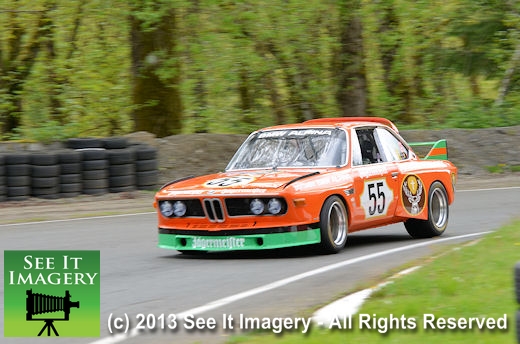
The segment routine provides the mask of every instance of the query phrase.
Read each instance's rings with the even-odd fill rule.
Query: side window
[[[398,138],[385,128],[377,128],[373,131],[375,132],[375,137],[378,143],[381,150],[381,157],[383,161],[397,161],[407,159],[409,154],[408,150]]]
[[[357,135],[352,138],[352,165],[355,166],[362,165],[363,163],[361,151]]]
[[[374,135],[374,128],[360,128],[356,129],[356,133],[359,143],[359,147],[361,155],[361,162],[357,161],[358,164],[370,164],[375,163],[382,162],[381,156],[377,147]],[[356,165],[356,161],[354,159],[352,164]]]

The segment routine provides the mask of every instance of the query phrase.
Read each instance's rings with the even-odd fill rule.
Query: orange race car
[[[204,176],[183,178],[166,184],[156,193],[154,205],[158,209],[159,247],[178,250],[182,252],[269,249],[313,244],[325,252],[334,253],[344,249],[348,233],[403,221],[407,232],[414,238],[425,238],[441,235],[448,225],[449,206],[453,201],[457,168],[447,160],[447,148],[445,139],[435,142],[431,151],[421,160],[399,135],[396,126],[387,119],[372,117],[353,118],[327,118],[310,120],[303,123],[270,127],[253,132],[237,151],[224,172]]]

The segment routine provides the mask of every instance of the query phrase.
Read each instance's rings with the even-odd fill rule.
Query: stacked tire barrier
[[[82,180],[83,182],[82,173],[82,156],[79,151],[71,150],[65,150],[57,152],[58,160],[60,167],[60,182],[59,186],[60,192],[60,197],[66,198],[79,196],[82,192],[83,187]]]
[[[5,175],[5,157],[0,155],[0,202],[1,202],[5,201],[7,192],[6,186]]]
[[[124,192],[131,191],[136,189],[135,166],[136,163],[134,150],[126,148],[108,150],[109,174],[109,192]]]
[[[134,147],[135,153],[136,181],[137,188],[141,190],[148,190],[152,189],[155,184],[157,184],[158,176],[158,172],[157,151],[153,148],[149,146],[145,145],[138,145]]]
[[[0,201],[19,201],[34,197],[52,199],[63,197],[74,197],[81,194],[98,195],[109,193],[129,192],[135,190],[156,190],[158,181],[158,173],[157,150],[150,146],[142,144],[129,144],[126,138],[115,138],[97,139],[84,138],[69,139],[65,144],[66,148],[47,151],[24,151],[16,153],[0,153]]]
[[[9,154],[4,157],[5,161],[6,183],[7,196],[6,200],[13,201],[25,200],[31,196],[31,175],[30,154],[23,154]]]
[[[59,198],[59,179],[60,167],[58,163],[58,157],[56,154],[44,152],[30,154],[31,172],[31,195],[35,197],[50,199]]]

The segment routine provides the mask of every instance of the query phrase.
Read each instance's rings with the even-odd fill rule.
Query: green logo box
[[[40,336],[81,337],[100,337],[100,252],[91,250],[70,251],[66,250],[55,251],[49,250],[28,251],[16,250],[5,250],[4,255],[4,337],[36,337]]]

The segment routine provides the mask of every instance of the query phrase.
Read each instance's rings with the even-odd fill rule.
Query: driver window
[[[384,128],[377,128],[373,131],[375,132],[375,137],[381,148],[381,155],[383,160],[388,162],[392,161],[396,161],[403,160],[408,158],[408,150],[399,139],[391,133],[391,132]]]
[[[374,135],[374,128],[361,128],[356,130],[356,132],[359,143],[359,147],[361,154],[361,161],[362,165],[382,162],[381,156],[377,147]],[[359,164],[359,161],[353,161],[353,165]]]

